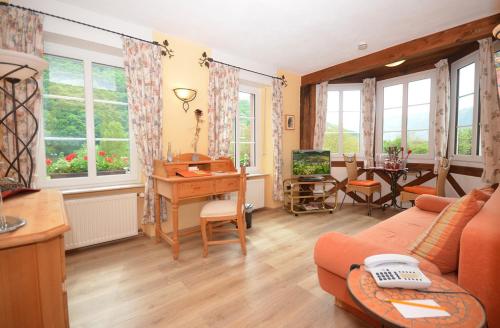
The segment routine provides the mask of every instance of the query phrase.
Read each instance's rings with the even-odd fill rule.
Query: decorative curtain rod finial
[[[169,48],[169,42],[165,39],[161,45],[158,41],[153,41],[152,43],[158,46],[164,48],[161,51],[162,56],[168,56],[169,59],[173,57],[174,56],[174,52],[173,49]]]
[[[204,64],[208,69],[209,67],[211,62],[213,62],[213,58],[209,57],[208,56],[206,52],[203,52],[202,56],[199,59],[199,63],[200,67],[203,67]]]
[[[286,79],[284,75],[282,75],[280,79],[283,86],[286,87],[287,87],[288,84]]]

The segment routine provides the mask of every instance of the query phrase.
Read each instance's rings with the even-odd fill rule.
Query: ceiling
[[[500,12],[500,0],[312,0],[307,1],[289,0],[270,0],[134,0],[108,1],[102,0],[59,0],[62,2],[152,28],[165,33],[185,38],[254,62],[305,74],[355,58],[407,41]],[[368,49],[360,51],[356,47],[360,41],[368,42]]]

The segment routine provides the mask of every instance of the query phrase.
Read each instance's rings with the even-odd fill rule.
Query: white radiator
[[[122,238],[133,236],[138,234],[137,214],[137,195],[132,193],[117,195],[69,200],[65,201],[65,205],[71,230],[65,233],[65,246],[66,250],[92,245]]]

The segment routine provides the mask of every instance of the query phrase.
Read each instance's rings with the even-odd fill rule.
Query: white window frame
[[[430,78],[431,80],[429,122],[429,150],[428,154],[411,154],[408,161],[416,160],[426,162],[430,162],[434,160],[435,148],[434,141],[434,122],[436,103],[436,70],[434,69],[406,75],[377,82],[376,91],[376,140],[375,145],[376,153],[385,154],[383,147],[383,126],[384,104],[384,88],[399,84],[403,85],[402,121],[401,130],[401,142],[403,147],[405,147],[405,153],[408,149],[407,144],[407,128],[408,106],[408,84],[411,82]]]
[[[43,109],[39,122],[40,126],[38,140],[39,143],[37,161],[37,182],[40,187],[45,188],[77,189],[89,187],[100,187],[104,186],[139,183],[139,165],[137,157],[137,153],[131,121],[131,117],[129,114],[129,147],[130,155],[129,159],[130,169],[130,174],[97,176],[96,165],[88,165],[87,177],[64,178],[58,179],[50,179],[46,172]],[[65,57],[72,59],[82,60],[84,67],[84,97],[86,117],[86,139],[88,147],[88,163],[96,163],[95,146],[94,121],[94,113],[92,91],[92,63],[100,64],[123,68],[124,66],[122,57],[112,55],[55,43],[46,42],[44,45],[44,52],[49,55]]]
[[[338,140],[339,144],[338,147],[339,153],[331,153],[331,157],[334,159],[343,158],[343,154],[348,154],[344,152],[343,145],[343,111],[344,113],[343,104],[343,91],[360,91],[360,104],[359,127],[359,152],[355,153],[357,159],[364,159],[364,150],[362,138],[363,133],[362,130],[362,126],[363,104],[362,99],[363,95],[362,91],[363,85],[362,83],[348,83],[344,84],[328,84],[328,91],[339,91],[339,135]],[[326,129],[325,132],[326,135]]]
[[[255,145],[253,166],[246,167],[246,173],[259,173],[262,159],[260,146],[261,142],[260,138],[261,134],[260,132],[261,124],[260,126],[261,110],[261,90],[258,88],[250,85],[244,84],[240,80],[239,92],[251,93],[255,95],[254,100],[255,111],[254,124],[254,135]],[[239,152],[239,144],[240,132],[238,126],[239,110],[239,106],[236,111],[236,116],[234,129],[233,133],[235,134],[235,167],[239,170],[240,155]]]

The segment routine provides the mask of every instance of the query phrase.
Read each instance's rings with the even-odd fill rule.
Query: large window
[[[330,150],[333,154],[354,153],[360,153],[360,129],[361,107],[361,85],[333,85],[329,87],[327,105],[327,112],[324,142],[324,149]]]
[[[254,169],[258,166],[257,149],[257,142],[256,138],[257,132],[257,122],[259,99],[259,93],[258,89],[241,86],[239,94],[239,104],[234,123],[233,136],[231,143],[230,155],[237,167],[241,165]]]
[[[427,72],[409,75],[399,78],[379,82],[377,86],[378,106],[378,126],[382,126],[382,133],[381,138],[377,138],[379,151],[386,152],[388,147],[393,146],[402,147],[406,150],[412,150],[413,155],[432,158],[432,133],[430,128],[431,120],[431,114],[434,108],[433,94],[434,74],[433,70]]]
[[[461,59],[453,63],[451,72],[452,78],[452,102],[451,106],[452,114],[452,128],[450,136],[451,142],[450,147],[453,151],[453,155],[462,160],[473,160],[480,156],[480,130],[479,126],[480,120],[479,109],[478,56],[476,52]]]
[[[124,71],[122,67],[115,66],[121,64],[121,59],[112,60],[108,57],[85,51],[74,53],[68,51],[61,54],[48,54],[44,57],[49,63],[49,67],[43,74],[43,100],[42,137],[43,161],[40,165],[44,180],[43,184],[64,186],[106,183],[114,181],[136,180],[135,150],[131,149],[130,129]]]

